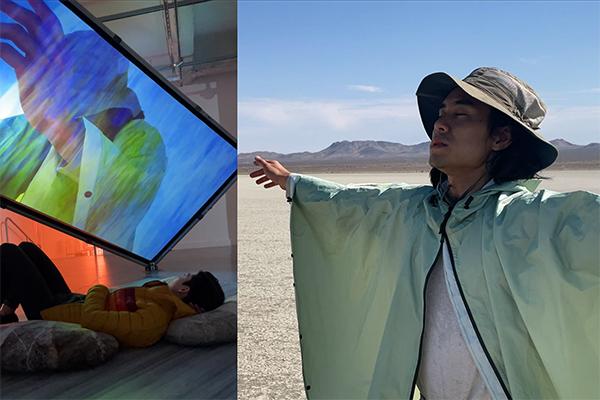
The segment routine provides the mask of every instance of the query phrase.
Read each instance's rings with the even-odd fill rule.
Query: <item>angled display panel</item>
[[[99,25],[75,4],[68,1],[48,0],[13,1],[0,0],[0,193],[9,207],[79,237],[142,263],[156,262],[200,219],[236,178],[236,142],[224,130],[155,73],[116,37]]]

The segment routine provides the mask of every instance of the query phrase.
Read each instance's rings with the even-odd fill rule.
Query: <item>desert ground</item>
[[[238,334],[238,398],[243,399],[303,399],[304,395],[294,296],[289,231],[289,217],[290,205],[286,202],[284,192],[277,188],[267,189],[257,185],[248,176],[240,175],[238,182],[238,280],[239,293]],[[585,190],[600,193],[600,170],[572,170],[566,171],[551,170],[541,173],[549,179],[542,181],[540,188],[561,191]],[[342,183],[383,183],[387,182],[428,183],[428,176],[424,173],[356,173],[352,174],[314,174],[322,178]]]

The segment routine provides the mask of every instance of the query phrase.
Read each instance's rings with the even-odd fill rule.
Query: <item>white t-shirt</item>
[[[421,352],[421,362],[418,374],[417,385],[422,395],[426,400],[447,399],[478,399],[487,400],[491,398],[482,379],[461,333],[457,318],[447,290],[443,265],[442,257],[439,257],[429,278],[426,293],[425,327]]]

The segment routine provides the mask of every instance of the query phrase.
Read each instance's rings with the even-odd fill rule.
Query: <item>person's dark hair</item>
[[[510,129],[512,142],[507,148],[493,153],[490,157],[486,164],[486,168],[491,178],[497,183],[501,183],[514,180],[537,178],[544,178],[536,174],[542,169],[538,166],[541,164],[531,152],[533,138],[522,132],[523,128],[511,118],[498,110],[491,108],[488,125],[490,136],[496,128],[508,126]],[[444,173],[433,167],[430,172],[430,181],[434,187],[448,178]]]
[[[196,274],[187,282],[182,283],[190,288],[190,289],[183,301],[189,304],[194,304],[200,307],[204,311],[209,311],[214,309],[223,304],[225,298],[223,290],[217,279],[209,272],[205,271],[201,271]]]

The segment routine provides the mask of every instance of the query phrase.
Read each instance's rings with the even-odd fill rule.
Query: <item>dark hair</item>
[[[189,304],[194,304],[200,307],[204,311],[209,311],[214,309],[223,304],[225,296],[219,281],[209,272],[205,271],[201,271],[196,274],[187,282],[182,283],[190,288],[190,289],[183,301]]]
[[[492,107],[489,117],[488,126],[490,136],[496,128],[505,127],[509,127],[511,132],[511,144],[506,148],[502,150],[493,152],[486,163],[486,168],[489,175],[496,183],[501,183],[514,180],[537,178],[545,179],[537,174],[543,168],[540,168],[541,162],[531,151],[534,139],[529,135],[523,132],[524,128],[508,116]],[[430,181],[434,187],[443,181],[447,179],[446,175],[435,167],[430,170]]]

